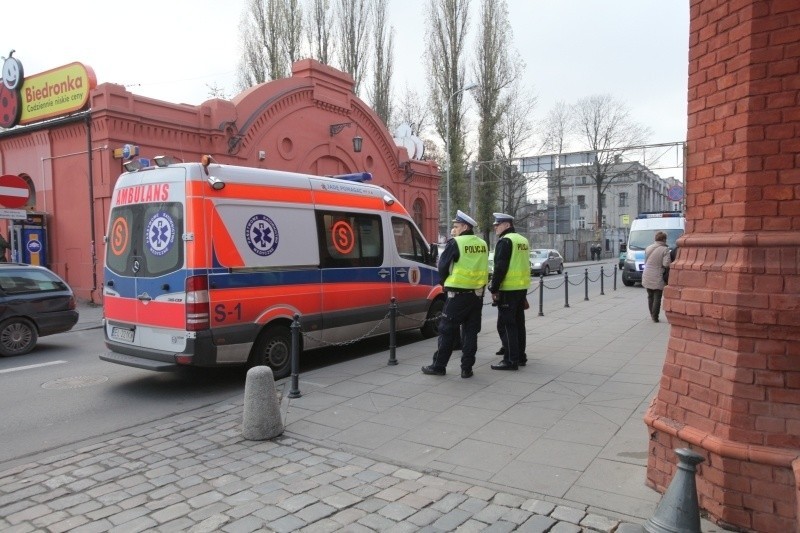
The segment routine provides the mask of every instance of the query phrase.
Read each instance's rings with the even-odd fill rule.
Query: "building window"
[[[563,196],[559,196],[557,201],[557,205],[561,206],[565,205],[565,197]]]
[[[587,184],[587,180],[586,176],[581,176],[581,183],[582,185],[586,185]]]
[[[585,195],[578,195],[577,199],[580,209],[586,209],[586,202]]]
[[[605,208],[606,206],[606,194],[604,193],[600,195],[600,203],[602,208]]]
[[[627,207],[628,205],[628,196],[627,192],[622,192],[620,193],[619,194],[619,207]]]
[[[601,219],[602,228],[607,228],[606,215],[602,215],[602,221]]]
[[[584,217],[580,217],[579,219],[578,217],[578,228],[581,229],[585,229],[585,219]]]
[[[423,216],[424,209],[422,199],[418,199],[414,201],[412,208],[412,217],[415,223],[421,232],[425,233],[424,222],[424,214]]]

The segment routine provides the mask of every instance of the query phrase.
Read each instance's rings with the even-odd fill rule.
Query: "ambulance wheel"
[[[288,326],[278,325],[274,325],[265,329],[259,336],[255,344],[250,357],[250,366],[257,366],[261,365],[268,366],[272,369],[275,380],[289,376],[291,369],[291,334]]]
[[[432,302],[428,311],[425,324],[421,328],[421,332],[425,338],[430,338],[438,336],[438,326],[440,317],[444,308],[444,298],[438,298]]]
[[[24,318],[11,318],[0,324],[0,355],[5,356],[13,356],[26,354],[33,350],[38,340],[38,336],[36,328],[31,322]]]

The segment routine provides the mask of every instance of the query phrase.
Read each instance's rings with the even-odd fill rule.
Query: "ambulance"
[[[655,242],[655,235],[659,230],[667,234],[667,246],[671,249],[675,249],[677,239],[683,235],[685,227],[685,218],[681,212],[667,211],[669,212],[642,212],[632,222],[628,238],[622,274],[622,281],[625,286],[633,286],[636,282],[641,283],[645,258],[644,254],[647,247]]]
[[[301,350],[309,350],[388,333],[390,303],[396,299],[396,330],[420,329],[425,337],[435,336],[446,296],[438,284],[436,245],[430,247],[404,207],[386,189],[364,182],[370,174],[325,177],[217,164],[209,155],[197,163],[174,163],[156,157],[157,165],[121,174],[114,188],[107,229],[103,287],[105,344],[109,351],[100,356],[101,360],[156,371],[169,371],[190,366],[269,365],[277,379],[289,375],[291,368],[291,323],[299,315]]]

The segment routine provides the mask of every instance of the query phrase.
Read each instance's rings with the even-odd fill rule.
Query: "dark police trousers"
[[[523,289],[511,291],[499,291],[497,328],[502,344],[505,349],[503,360],[508,363],[517,364],[521,361],[526,349],[526,336],[524,308],[527,291]]]
[[[482,309],[482,298],[473,291],[455,292],[446,289],[448,295],[439,324],[438,351],[434,354],[433,365],[436,369],[445,369],[448,363],[454,348],[454,343],[458,335],[459,326],[461,326],[462,349],[461,366],[462,370],[471,369],[475,362],[477,349],[477,335],[480,330]]]

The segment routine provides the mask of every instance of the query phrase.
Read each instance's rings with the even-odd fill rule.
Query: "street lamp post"
[[[447,102],[446,132],[445,145],[447,157],[446,180],[446,227],[451,219],[450,190],[450,179],[451,155],[449,150],[450,146],[450,129],[451,103],[453,98],[460,93],[478,88],[478,84],[474,83],[470,83],[450,95]]]

